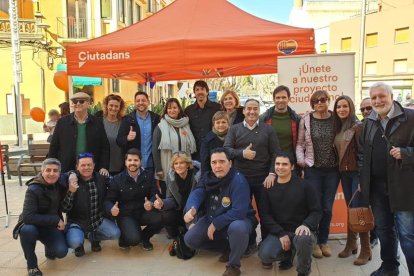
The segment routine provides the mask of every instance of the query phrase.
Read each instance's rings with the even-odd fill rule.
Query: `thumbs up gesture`
[[[158,195],[157,193],[156,196],[156,200],[154,202],[154,208],[159,209],[157,210],[161,210],[163,207],[163,201]]]
[[[118,201],[116,201],[114,205],[111,209],[111,212],[112,216],[116,216],[114,217],[118,216],[119,212]]]
[[[191,209],[187,211],[187,212],[184,216],[184,221],[187,223],[189,223],[194,220],[194,218],[196,214],[196,210],[193,206]]]
[[[127,137],[127,141],[131,141],[135,139],[136,137],[136,132],[134,131],[132,126],[130,126],[130,130]]]
[[[256,151],[253,151],[252,148],[252,143],[250,143],[249,146],[246,147],[243,151],[243,156],[245,159],[252,160],[254,159],[256,155]]]
[[[150,211],[152,209],[153,205],[153,203],[146,198],[148,197],[145,197],[144,208],[146,211]]]

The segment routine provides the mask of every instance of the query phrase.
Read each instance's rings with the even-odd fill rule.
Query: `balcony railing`
[[[58,17],[57,20],[57,33],[60,38],[67,39],[88,39],[88,19],[83,18],[67,17]]]
[[[19,32],[20,40],[24,41],[28,41],[41,40],[42,38],[42,32],[41,28],[37,27],[36,22],[35,20],[27,19],[19,19]],[[0,18],[0,40],[11,40],[11,27],[9,19],[5,18]]]

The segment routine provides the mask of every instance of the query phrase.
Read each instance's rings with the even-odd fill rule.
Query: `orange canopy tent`
[[[273,73],[277,73],[277,57],[281,55],[292,55],[311,54],[315,53],[314,44],[314,29],[304,29],[276,23],[260,19],[241,10],[225,0],[176,0],[167,7],[150,17],[126,28],[88,41],[67,46],[68,75],[87,76],[133,80],[141,82],[223,77],[229,76]]]

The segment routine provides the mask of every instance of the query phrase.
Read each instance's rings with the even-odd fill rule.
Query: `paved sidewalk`
[[[108,241],[102,242],[102,252],[92,253],[88,241],[85,245],[86,255],[81,258],[76,258],[71,250],[65,259],[52,261],[44,258],[44,248],[41,243],[37,243],[37,255],[40,268],[46,275],[120,275],[124,276],[131,275],[149,275],[153,276],[170,275],[201,275],[205,276],[214,275],[222,275],[226,266],[218,261],[219,254],[214,252],[202,251],[193,258],[186,261],[180,260],[175,257],[170,257],[167,250],[168,245],[171,241],[167,239],[165,233],[161,233],[153,238],[154,250],[149,252],[145,251],[139,246],[125,251],[118,248],[117,241]],[[344,240],[329,240],[333,253],[333,257],[312,261],[312,275],[331,276],[351,276],[368,275],[380,266],[378,245],[373,252],[373,260],[366,265],[359,267],[352,264],[357,255],[345,259],[341,259],[335,256],[343,249]],[[17,221],[17,217],[11,217],[9,228],[4,228],[5,218],[0,218],[0,276],[7,276],[27,275],[26,262],[19,241],[12,239],[12,229]],[[262,269],[259,259],[255,253],[252,257],[242,259],[242,275],[275,275],[290,276],[297,275],[294,268],[287,271],[280,271],[276,268],[269,270]],[[21,212],[26,186],[19,187],[17,177],[12,177],[12,180],[6,180],[9,209],[12,215],[17,215]],[[5,215],[5,209],[3,187],[0,187],[0,215]],[[408,276],[405,260],[401,253],[400,276]],[[30,178],[25,176],[24,181]]]

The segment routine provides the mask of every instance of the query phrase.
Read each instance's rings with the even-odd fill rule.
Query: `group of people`
[[[259,101],[248,98],[243,108],[235,91],[224,91],[219,104],[208,100],[209,89],[206,82],[199,80],[193,86],[196,102],[184,110],[176,98],[167,99],[161,116],[149,111],[150,101],[145,91],[135,93],[135,111],[125,116],[125,102],[119,95],[110,95],[105,98],[102,118],[87,113],[90,96],[82,91],[71,96],[74,111],[57,121],[51,141],[48,158],[43,163],[40,174],[29,181],[22,214],[16,227],[27,262],[29,275],[41,275],[34,250],[37,239],[45,245],[45,254],[48,259],[63,258],[71,247],[78,258],[85,254],[84,240],[88,239],[94,252],[102,250],[100,240],[117,240],[120,248],[125,250],[140,243],[145,251],[154,249],[150,239],[165,227],[169,236],[176,239],[180,234],[190,249],[214,248],[222,253],[218,261],[226,263],[225,276],[240,275],[241,257],[257,250],[264,269],[272,268],[274,262],[279,262],[279,269],[291,269],[296,255],[298,275],[310,275],[312,258],[330,257],[332,253],[328,243],[333,203],[340,180],[347,204],[355,191],[360,189],[362,194],[352,205],[372,206],[376,224],[375,233],[380,241],[382,265],[370,275],[399,275],[398,241],[406,258],[410,275],[414,275],[414,205],[412,200],[414,168],[414,112],[393,101],[391,87],[383,83],[376,83],[370,89],[370,97],[362,101],[360,109],[364,117],[363,123],[357,119],[353,100],[347,96],[340,96],[335,101],[333,111],[329,110],[331,96],[325,91],[315,91],[310,98],[311,111],[300,116],[289,106],[290,92],[288,86],[278,86],[273,93],[274,105],[260,116]],[[337,256],[344,259],[358,252],[357,240],[359,236],[361,247],[354,265],[365,265],[372,257],[369,233],[356,233],[348,229],[346,246]],[[256,244],[257,218],[260,218],[261,243]],[[256,202],[258,215],[252,205],[253,196]],[[62,214],[66,212],[66,224]]]

